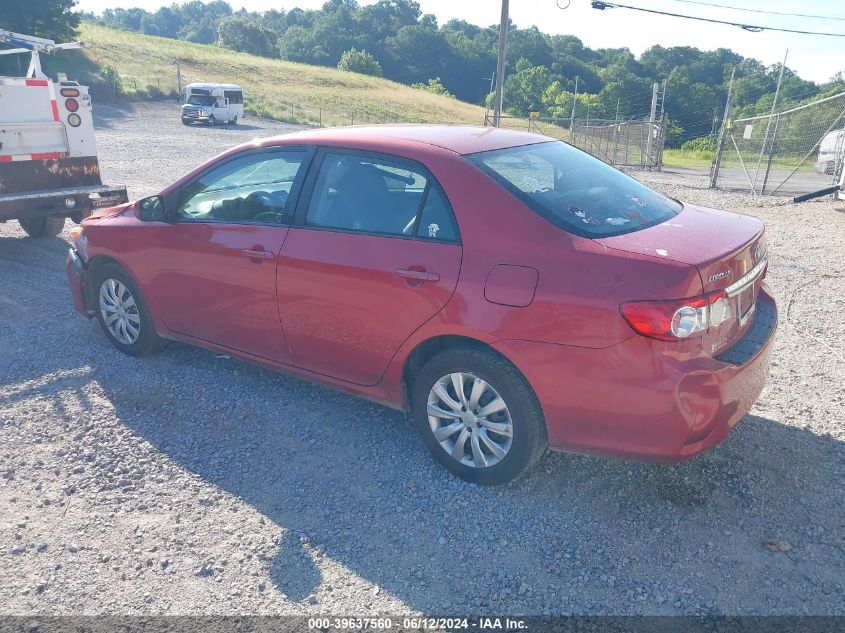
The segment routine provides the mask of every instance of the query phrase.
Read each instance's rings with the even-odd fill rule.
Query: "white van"
[[[183,124],[188,125],[195,122],[206,123],[213,125],[217,123],[237,124],[238,120],[244,116],[243,93],[241,86],[232,84],[192,83],[187,86],[185,92],[185,102],[181,107],[181,119]]]
[[[823,138],[819,146],[818,155],[815,165],[815,169],[817,173],[829,174],[833,175],[838,164],[842,162],[845,157],[845,130],[837,130],[829,133]]]

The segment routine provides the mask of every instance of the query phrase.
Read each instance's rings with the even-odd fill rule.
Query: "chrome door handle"
[[[440,275],[436,273],[430,272],[424,270],[400,269],[396,271],[398,276],[412,281],[421,282],[438,282],[440,279]]]
[[[275,256],[271,251],[260,250],[244,249],[240,251],[244,255],[252,259],[271,259]]]

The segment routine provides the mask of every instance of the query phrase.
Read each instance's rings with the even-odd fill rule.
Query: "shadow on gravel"
[[[551,453],[525,478],[500,488],[482,488],[453,478],[430,458],[403,414],[324,388],[197,349],[174,344],[152,358],[134,359],[119,354],[92,324],[73,314],[63,272],[65,241],[0,238],[0,354],[15,345],[15,364],[0,363],[0,412],[15,405],[53,407],[44,425],[60,424],[59,432],[75,433],[81,415],[65,416],[63,405],[70,398],[96,419],[113,417],[86,395],[93,389],[108,400],[118,421],[176,463],[250,505],[283,529],[278,551],[269,566],[269,579],[293,601],[311,602],[323,583],[321,572],[329,558],[417,610],[432,613],[472,611],[511,613],[700,613],[835,613],[843,611],[842,509],[845,505],[845,444],[802,429],[800,416],[790,426],[760,415],[748,415],[721,446],[691,461],[669,467]],[[136,485],[146,496],[173,484],[140,477]],[[115,449],[81,433],[80,440],[92,454]],[[109,491],[111,473],[103,470],[100,486]]]
[[[93,118],[96,129],[110,128],[117,124],[134,113],[134,109],[133,104],[129,103],[109,102],[111,103],[94,103],[93,112]]]
[[[582,611],[597,614],[618,611],[620,595],[632,612],[673,613],[802,612],[830,612],[830,595],[841,593],[842,551],[836,543],[845,496],[841,485],[845,458],[843,443],[759,416],[747,416],[723,445],[692,461],[673,466],[651,465],[551,453],[532,474],[506,487],[482,488],[456,480],[431,461],[404,415],[293,379],[181,346],[172,346],[160,359],[133,364],[145,375],[171,373],[180,384],[179,399],[168,396],[166,387],[149,393],[126,376],[95,370],[93,376],[104,389],[120,420],[184,467],[248,503],[286,531],[268,573],[279,590],[295,601],[309,600],[322,584],[316,550],[414,608],[436,614],[453,608],[528,613]],[[769,540],[786,541],[791,551],[770,552],[763,544]],[[238,397],[230,401],[208,384],[223,385]],[[180,383],[180,367],[190,376]]]
[[[237,132],[256,130],[262,130],[266,129],[265,127],[246,124],[240,122],[234,125],[226,124],[216,124],[213,128],[210,126],[202,124],[192,124],[188,127],[196,129],[211,129],[224,131]]]

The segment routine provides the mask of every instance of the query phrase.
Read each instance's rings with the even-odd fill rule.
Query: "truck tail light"
[[[62,88],[60,91],[61,96],[66,97],[78,97],[80,93],[78,89],[74,88]]]
[[[77,112],[79,108],[79,102],[74,98],[68,98],[65,102],[66,109],[70,112]]]
[[[68,124],[72,127],[77,127],[81,125],[81,117],[75,113],[71,113],[67,119]]]
[[[666,301],[636,301],[623,303],[619,307],[621,314],[632,328],[641,335],[664,341],[675,341],[700,336],[710,328],[718,326],[731,318],[731,306],[724,291],[720,290],[696,297]]]

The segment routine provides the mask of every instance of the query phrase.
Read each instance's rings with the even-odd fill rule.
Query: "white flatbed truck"
[[[45,75],[41,69],[40,54],[82,47],[80,42],[57,44],[51,40],[16,33],[0,29],[0,43],[15,47],[0,50],[0,54],[29,54],[30,60],[26,77],[0,77],[0,221],[17,220],[28,235],[35,237],[53,236],[60,233],[67,217],[78,223],[97,208],[117,205],[128,200],[125,187],[104,185],[101,180],[95,140],[91,101],[87,86],[61,78],[55,81]]]

